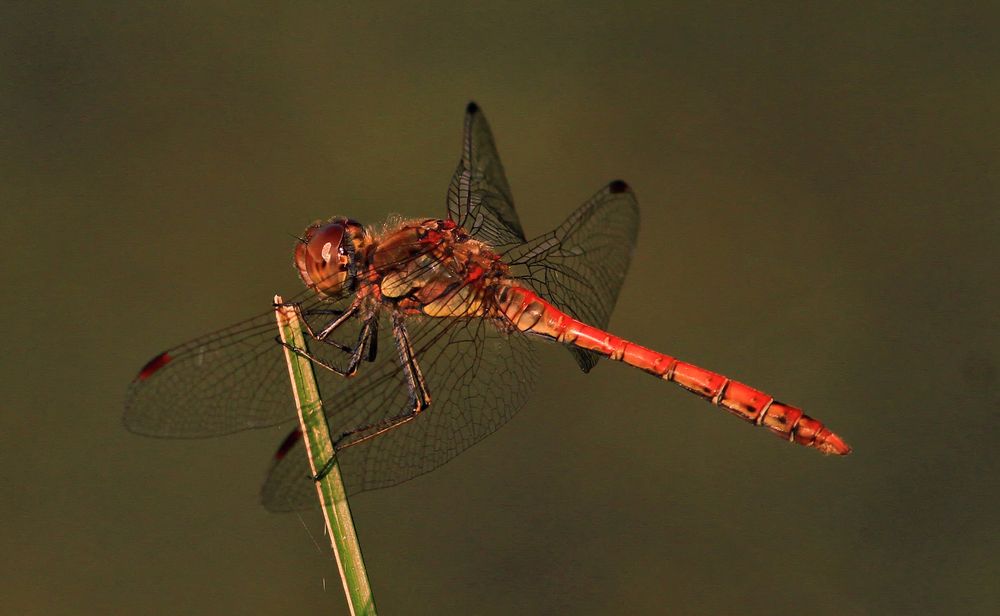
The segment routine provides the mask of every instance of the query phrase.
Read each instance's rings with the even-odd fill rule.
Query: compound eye
[[[307,242],[307,250],[309,258],[317,266],[329,266],[331,262],[338,261],[341,253],[341,245],[345,230],[344,224],[336,223],[331,223],[315,229]]]
[[[340,292],[349,278],[349,257],[345,252],[344,245],[347,228],[343,221],[336,221],[308,229],[302,243],[298,244],[295,250],[295,262],[301,278],[306,284],[322,293],[331,295]]]

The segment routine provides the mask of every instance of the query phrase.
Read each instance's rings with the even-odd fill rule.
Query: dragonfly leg
[[[334,443],[334,449],[338,451],[361,443],[378,436],[414,419],[431,404],[431,399],[422,373],[414,356],[412,345],[401,316],[393,314],[392,319],[393,334],[398,348],[400,359],[410,396],[409,407],[402,413],[368,425],[362,426],[341,434]],[[314,480],[322,479],[334,465],[332,459],[315,475]]]
[[[326,341],[330,334],[338,328],[350,318],[356,315],[359,309],[359,305],[354,302],[347,310],[342,312],[336,319],[317,333],[316,334],[303,318],[303,323],[306,323],[306,329],[313,338],[320,341]]]
[[[358,301],[344,310],[332,308],[324,309],[310,309],[310,315],[332,315],[337,317],[317,333],[306,319],[302,316],[299,302],[285,302],[274,306],[290,306],[296,311],[307,335],[311,338],[334,347],[349,354],[355,350],[351,347],[329,339],[331,333],[337,329],[350,318],[356,315],[361,307]],[[374,361],[374,354],[372,357],[369,361]]]
[[[327,344],[347,353],[353,353],[354,349],[351,347],[329,339],[330,334],[337,329],[350,318],[356,315],[359,309],[359,305],[355,303],[345,310],[335,310],[323,311],[322,313],[336,314],[336,318],[317,333],[312,327],[307,320],[303,318],[298,305],[295,305],[295,310],[299,313],[300,321],[303,325],[306,332],[310,338]]]
[[[411,405],[411,413],[414,417],[430,404],[431,398],[426,386],[425,380],[414,355],[413,348],[401,316],[393,314],[392,319],[393,333],[396,340],[401,362],[407,382]]]
[[[310,310],[311,314],[321,314],[337,316],[344,314],[345,310],[330,308],[322,309],[314,308]],[[300,302],[289,302],[281,301],[283,302],[271,304],[274,308],[283,307],[292,307],[298,310],[300,306]]]
[[[367,357],[368,361],[374,361],[377,333],[377,316],[373,315],[363,325],[356,344],[353,348],[345,345],[334,344],[318,336],[327,336],[335,329],[334,325],[338,326],[345,320],[345,316],[354,313],[349,311],[339,318],[333,323],[318,334],[314,334],[306,324],[310,337],[335,346],[340,349],[350,353],[350,359],[346,368],[342,370],[325,360],[319,358],[304,349],[299,348],[278,339],[279,343],[294,353],[307,359],[318,365],[346,378],[354,377],[362,359]],[[367,347],[368,353],[364,353]]]

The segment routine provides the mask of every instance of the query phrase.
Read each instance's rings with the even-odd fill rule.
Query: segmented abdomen
[[[749,422],[763,426],[782,438],[829,454],[844,455],[850,452],[850,447],[820,422],[804,414],[802,410],[775,400],[772,396],[721,375],[638,345],[576,320],[527,289],[510,284],[498,292],[498,310],[518,330],[554,339],[560,342],[596,352],[601,355],[636,367],[665,380],[671,381],[725,409]]]

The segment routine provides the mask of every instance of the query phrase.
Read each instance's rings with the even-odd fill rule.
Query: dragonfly
[[[377,229],[342,216],[312,223],[294,246],[294,264],[306,289],[289,301],[303,318],[309,347],[290,350],[313,361],[348,494],[388,487],[433,470],[500,428],[524,405],[538,373],[537,342],[545,339],[565,346],[585,373],[602,358],[621,362],[678,385],[721,408],[784,439],[828,454],[847,455],[851,448],[821,422],[755,388],[617,336],[605,331],[636,245],[639,220],[637,200],[631,187],[621,179],[608,183],[551,232],[526,240],[488,123],[476,103],[467,104],[460,161],[448,187],[446,218],[393,219]],[[296,416],[272,305],[263,313],[162,352],[146,363],[128,387],[123,423],[133,432],[157,437],[198,438],[278,425]],[[271,511],[290,511],[318,506],[299,432],[295,427],[278,448],[262,490],[262,503]]]

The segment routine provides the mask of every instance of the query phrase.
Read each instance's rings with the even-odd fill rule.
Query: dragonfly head
[[[307,228],[304,235],[295,249],[295,261],[300,277],[307,286],[326,296],[333,296],[346,292],[353,292],[357,286],[359,273],[363,270],[364,249],[369,240],[367,232],[361,224],[356,221],[345,218],[335,218],[328,221],[317,223]]]

